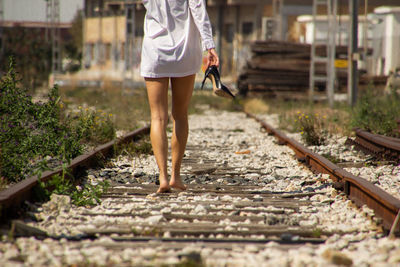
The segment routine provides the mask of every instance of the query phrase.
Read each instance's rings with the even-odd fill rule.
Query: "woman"
[[[160,185],[157,193],[170,192],[171,188],[182,190],[186,189],[180,175],[181,164],[187,142],[188,132],[188,107],[194,87],[195,75],[200,69],[202,58],[202,49],[207,52],[207,66],[214,65],[219,67],[219,60],[212,37],[211,24],[206,9],[205,0],[147,0],[143,1],[146,10],[144,25],[144,36],[142,48],[141,74],[145,79],[151,113],[151,127],[150,136],[153,150],[159,170],[159,179]],[[168,144],[166,129],[168,121],[168,91],[169,81],[171,82],[172,98],[172,109],[173,129],[171,141],[172,167],[171,178],[168,182],[167,160]],[[203,45],[201,49],[200,40]]]

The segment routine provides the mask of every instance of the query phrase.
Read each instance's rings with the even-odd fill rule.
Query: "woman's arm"
[[[208,50],[212,48],[216,48],[213,40],[211,23],[207,12],[206,9],[205,1],[203,0],[189,0],[189,8],[202,40],[203,50]]]
[[[202,40],[203,50],[207,50],[207,67],[211,65],[219,66],[219,58],[215,50],[215,45],[213,40],[211,23],[206,9],[205,0],[189,0],[189,8],[192,15],[195,23],[199,31]]]

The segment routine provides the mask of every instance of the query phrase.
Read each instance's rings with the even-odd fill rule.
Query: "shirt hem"
[[[195,74],[197,74],[198,70],[197,71],[193,70],[192,71],[184,72],[185,73],[179,72],[181,73],[157,73],[145,72],[141,72],[140,75],[145,78],[156,78],[173,77],[183,77]]]

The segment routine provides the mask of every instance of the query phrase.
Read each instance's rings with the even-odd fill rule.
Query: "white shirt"
[[[181,77],[191,75],[197,73],[201,65],[202,57],[202,49],[200,45],[200,39],[202,42],[203,51],[215,47],[212,36],[211,24],[206,9],[205,0],[144,0],[143,2],[146,12],[144,23],[144,35],[142,47],[141,62],[141,76],[146,77],[158,78],[161,77]]]

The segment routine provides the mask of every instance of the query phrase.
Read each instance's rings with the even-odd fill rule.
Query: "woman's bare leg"
[[[151,123],[150,138],[154,154],[159,170],[159,179],[160,185],[157,193],[168,192],[170,189],[168,178],[167,164],[168,142],[166,132],[166,128],[168,121],[168,86],[169,78],[145,78],[151,114]]]
[[[190,75],[190,76],[175,78],[171,78],[172,96],[172,107],[173,129],[171,141],[172,167],[171,179],[169,183],[170,186],[184,191],[186,188],[181,179],[180,175],[180,171],[182,160],[186,146],[188,135],[188,108],[192,94],[194,85],[195,75]]]

